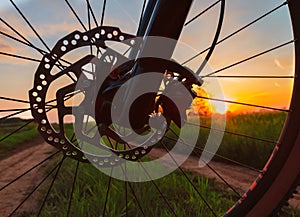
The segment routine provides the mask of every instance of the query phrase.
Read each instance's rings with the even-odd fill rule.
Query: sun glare
[[[225,114],[228,110],[229,107],[227,103],[223,102],[210,100],[210,104],[213,112],[221,114]]]

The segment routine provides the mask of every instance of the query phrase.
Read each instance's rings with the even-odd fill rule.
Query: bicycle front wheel
[[[172,16],[172,8],[180,8],[181,1],[147,1],[75,1],[54,2],[32,0],[21,4],[12,0],[2,3],[0,22],[0,66],[2,71],[0,105],[0,142],[4,155],[0,163],[3,168],[0,192],[1,196],[0,211],[2,216],[26,215],[39,216],[227,216],[275,216],[283,204],[288,200],[299,181],[300,126],[299,103],[300,46],[298,39],[300,35],[299,16],[300,4],[297,0],[264,2],[256,1],[247,2],[238,0],[233,2],[217,1],[194,1],[186,18],[186,9]],[[139,38],[143,42],[146,36],[167,37],[170,31],[173,39],[179,39],[167,60],[147,55],[143,60],[149,70],[157,71],[162,76],[158,90],[145,98],[153,98],[151,107],[137,107],[147,113],[144,123],[139,116],[133,129],[113,118],[113,99],[121,92],[126,92],[127,82],[138,77],[131,74],[137,61]],[[36,151],[32,155],[32,159],[26,161],[24,149],[16,146],[25,146],[37,132],[42,135],[43,140],[54,147],[56,152],[49,148],[50,155]],[[177,20],[186,20],[180,26],[155,18],[157,7]],[[150,169],[142,163],[165,159],[158,168],[174,168],[175,172],[162,175],[157,167]],[[24,189],[23,181],[44,164],[48,167],[36,173],[35,181],[25,181],[31,190]],[[136,173],[130,166],[137,162],[138,177],[143,181],[131,180],[129,176]],[[216,141],[219,137],[223,138],[213,150],[207,148],[208,141]],[[152,30],[147,28],[154,19],[158,27],[153,34],[147,35]],[[214,81],[221,90],[221,95],[213,90]],[[114,180],[117,171],[121,174],[122,181]],[[212,161],[200,157],[215,155]],[[144,98],[139,98],[134,103],[142,104]],[[183,160],[186,149],[190,155]],[[157,173],[161,174],[159,180],[153,176]],[[86,109],[85,104],[92,105],[92,109]],[[207,165],[199,170],[199,163]],[[15,193],[16,187],[24,190]],[[102,87],[94,89],[101,82]],[[89,165],[94,164],[100,171]],[[102,73],[107,75],[102,81]],[[31,201],[35,206],[28,206]],[[134,110],[133,116],[139,114]],[[46,157],[41,159],[38,154]]]

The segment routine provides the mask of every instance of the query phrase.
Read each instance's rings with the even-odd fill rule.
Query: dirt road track
[[[45,143],[41,143],[21,150],[20,152],[14,151],[13,155],[0,161],[0,188],[12,180],[49,156],[54,150],[51,146]],[[34,170],[6,189],[0,192],[0,216],[3,217],[8,216],[11,212],[23,199],[30,191],[30,189],[34,188],[42,178],[45,171],[46,164]],[[258,173],[254,171],[240,167],[211,161],[210,166],[214,169],[229,183],[241,194],[247,191],[252,182],[256,177]],[[213,178],[221,185],[226,188],[228,188],[212,170],[207,167],[201,168],[198,167],[198,159],[191,157],[183,164],[183,168],[205,175],[206,177]],[[38,205],[37,203],[39,195],[37,194],[33,194],[31,199],[22,206],[19,212],[25,211],[29,212],[38,209]],[[300,209],[300,196],[296,194],[296,197],[290,202],[293,207]],[[151,151],[151,157],[159,157],[166,153],[159,149],[155,149]],[[175,156],[179,158],[182,156]]]
[[[189,170],[203,175],[209,178],[215,179],[217,183],[230,190],[228,186],[212,171],[212,169],[218,172],[219,175],[231,185],[235,187],[233,188],[241,195],[246,192],[247,192],[250,186],[258,175],[258,172],[242,167],[218,162],[210,162],[209,164],[211,168],[207,166],[199,169],[198,165],[199,159],[195,157],[189,157],[182,166],[183,169]],[[300,210],[300,194],[297,194],[293,199],[289,201],[290,205],[295,209]],[[151,157],[157,158],[167,153],[159,149],[153,149],[150,153]],[[177,159],[181,157],[180,154],[179,156],[175,156]],[[297,188],[298,192],[300,193],[300,187]]]
[[[31,146],[18,152],[14,151],[13,150],[14,154],[0,161],[0,188],[32,167],[43,160],[50,155],[50,153],[54,151],[53,147],[45,143],[40,143],[40,144]],[[24,198],[40,181],[42,179],[45,172],[45,164],[32,171],[23,177],[7,188],[0,192],[0,216],[5,217],[9,215]],[[36,209],[37,203],[34,202],[37,201],[38,195],[35,193],[29,201],[24,204],[18,212],[26,211],[30,212],[31,210]]]

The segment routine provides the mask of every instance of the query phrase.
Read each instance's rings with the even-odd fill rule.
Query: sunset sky
[[[205,75],[266,50],[292,40],[292,35],[287,7],[284,6],[276,12],[221,44],[217,46],[208,66],[201,75]],[[213,91],[217,82],[222,88],[225,99],[280,108],[288,107],[292,88],[292,79],[261,79],[205,78],[204,87],[211,97],[219,98],[221,93]],[[16,0],[15,2],[45,41],[51,49],[60,38],[75,30],[84,31],[63,0]],[[4,56],[0,54],[0,96],[28,100],[28,92],[33,86],[33,76],[39,63]],[[174,55],[174,59],[179,62],[183,62],[199,52],[210,46],[216,28],[220,7],[217,6],[186,27],[181,36],[179,45]],[[221,72],[215,75],[234,75],[293,76],[293,43],[282,48],[258,58]],[[221,39],[284,2],[280,0],[253,0],[249,1],[241,0],[231,0],[227,2],[224,23],[220,38]],[[138,24],[143,0],[108,0],[104,25],[118,26],[121,31],[134,34]],[[9,2],[9,0],[1,0],[0,5],[0,17],[14,27],[30,41],[39,48],[46,49],[29,28]],[[0,52],[4,52],[38,59],[42,59],[41,54],[0,34]],[[87,12],[85,0],[70,0],[70,2],[87,27]],[[210,0],[196,0],[190,13],[188,20],[216,1]],[[27,107],[28,105],[0,100],[0,109]],[[99,23],[103,0],[90,0]],[[227,108],[231,111],[248,111],[254,108],[229,104]],[[198,68],[202,58],[197,58],[185,66],[194,70]],[[20,38],[10,30],[0,21],[0,30],[15,37]],[[30,117],[29,111],[22,117]]]

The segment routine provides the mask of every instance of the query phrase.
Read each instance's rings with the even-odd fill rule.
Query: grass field
[[[244,164],[258,168],[262,168],[265,164],[273,150],[281,131],[287,114],[283,112],[262,112],[260,113],[252,113],[233,115],[228,115],[226,119],[226,126],[224,136],[219,148],[217,154]],[[205,116],[200,118],[200,124],[195,121],[193,117],[189,118],[188,122],[195,123],[209,128],[201,128],[197,142],[197,147],[202,148],[203,149],[207,143],[207,141],[210,131],[209,127],[211,127],[211,119]],[[167,144],[169,148],[173,148],[174,142],[169,139],[165,139],[165,144]],[[199,127],[192,126],[190,133],[189,131],[190,137],[194,132],[199,130]],[[169,132],[167,135],[172,138],[177,139],[173,132]],[[176,126],[172,126],[172,128],[178,135],[179,130]],[[195,150],[192,154],[196,154],[200,155],[199,151]],[[215,156],[215,160],[221,160],[223,159]],[[254,137],[258,139],[248,138],[248,137]],[[182,147],[186,147],[183,143]],[[247,137],[241,135],[247,135]]]
[[[102,216],[106,195],[108,193],[108,199],[106,209],[106,216],[126,216],[126,208],[128,211],[129,216],[143,216],[139,206],[136,200],[140,201],[140,205],[143,211],[147,213],[147,216],[173,216],[164,199],[159,193],[156,187],[151,182],[143,183],[126,183],[112,179],[103,174],[91,165],[80,163],[72,199],[72,204],[70,216],[75,217],[87,217]],[[209,211],[203,201],[195,191],[191,185],[180,172],[176,172],[162,179],[156,180],[155,183],[168,201],[175,213],[179,216],[203,216],[208,217],[213,216]],[[286,117],[284,113],[278,112],[270,113],[256,113],[235,115],[231,115],[227,117],[226,131],[247,135],[267,140],[277,140]],[[273,149],[274,144],[252,139],[225,133],[222,143],[218,152],[218,154],[243,163],[260,168],[265,162]],[[76,164],[74,160],[66,159],[57,178],[43,210],[42,216],[50,217],[54,216],[61,217],[66,216],[69,203]],[[201,176],[197,176],[187,171],[190,176],[192,181],[203,195],[216,210],[217,213],[220,217],[237,199],[234,194],[216,185],[214,181]],[[0,151],[6,152],[10,148],[16,145],[31,139],[36,135],[36,124],[30,124],[13,137],[6,141],[6,147]],[[209,131],[208,129],[202,127],[198,141],[198,147],[203,147],[206,143]],[[0,135],[5,135],[23,122],[2,124]],[[201,117],[201,125],[206,126],[210,126],[211,120],[205,117]],[[67,126],[67,132],[71,135],[71,124]],[[166,140],[167,146],[172,147],[173,143]],[[168,136],[176,138],[172,134],[168,132]],[[126,194],[128,194],[127,208],[126,205]],[[31,216],[24,212],[22,216]],[[109,181],[111,184],[108,192],[108,185]],[[175,132],[179,130],[172,126]],[[193,117],[188,121],[193,122]],[[47,187],[41,191],[47,191]],[[295,216],[293,213],[288,216]]]
[[[164,216],[169,217],[174,216],[152,182],[142,183],[126,183],[116,180],[111,180],[111,186],[108,195],[108,199],[105,216],[126,216],[126,193],[125,188],[127,188],[128,200],[128,216],[133,217],[139,217],[143,215],[136,201],[140,202],[141,208],[146,214],[146,216]],[[89,164],[80,164],[75,188],[73,193],[72,206],[70,216],[75,217],[87,217],[102,216],[109,179],[108,177]],[[165,178],[155,181],[155,183],[168,201],[174,211],[177,215],[182,217],[199,216],[213,216],[192,186],[181,173],[173,173]],[[51,217],[54,216],[61,217],[66,216],[67,208],[71,192],[71,187],[74,175],[76,165],[75,161],[67,160],[64,165],[56,181],[53,192],[49,197],[44,210],[41,216]],[[200,192],[202,192],[204,197],[209,198],[208,201],[215,209],[219,216],[223,213],[232,205],[235,198],[230,194],[225,193],[214,187],[213,181],[200,176],[195,176],[188,173]]]
[[[91,165],[80,164],[78,177],[76,181],[76,187],[73,193],[72,207],[71,216],[101,216],[105,202],[105,196],[107,193],[107,184],[111,181],[111,187],[108,193],[108,200],[106,210],[106,216],[126,216],[125,185],[126,185],[128,195],[128,210],[129,216],[143,216],[136,202],[136,197],[141,203],[142,209],[148,214],[145,216],[173,216],[165,202],[155,187],[152,182],[144,183],[132,183],[127,185],[122,182],[116,180],[110,180],[107,176],[102,174]],[[204,203],[199,197],[190,184],[181,173],[173,173],[165,178],[155,181],[156,184],[165,195],[171,205],[173,210],[180,216],[212,216]],[[260,113],[232,115],[227,118],[226,131],[252,136],[267,140],[272,140],[276,141],[278,137],[285,119],[285,114],[280,112],[275,113]],[[259,167],[263,165],[272,151],[274,144],[232,135],[226,133],[218,153],[219,154],[232,159],[252,166]],[[46,204],[46,208],[42,216],[66,216],[66,206],[71,194],[70,189],[74,172],[76,166],[76,162],[67,161],[54,186],[54,190]],[[196,177],[195,174],[190,174],[194,183],[205,198],[209,198],[209,202],[216,210],[217,214],[221,216],[237,199],[233,194],[217,187],[213,180],[210,180],[201,176]],[[203,147],[206,142],[209,130],[202,128],[198,140],[198,146]],[[201,118],[201,125],[209,125],[211,120]]]
[[[9,119],[5,121],[0,122],[0,141],[1,139],[0,146],[0,159],[8,155],[10,150],[20,145],[30,142],[35,138],[38,137],[39,134],[37,130],[37,125],[33,122],[27,125],[23,128],[14,133],[8,137],[7,136],[20,127],[24,125],[28,122],[28,120],[24,120],[17,118],[12,118],[14,119]]]
[[[270,112],[268,113],[255,113],[243,115],[229,116],[227,121],[226,130],[230,132],[233,132],[254,137],[265,140],[277,142],[278,139],[286,118],[286,113],[282,112]],[[261,169],[267,161],[275,146],[275,143],[270,143],[263,141],[257,140],[250,138],[246,138],[242,136],[236,136],[231,134],[225,133],[223,140],[218,153],[223,156],[228,157],[239,162]]]

